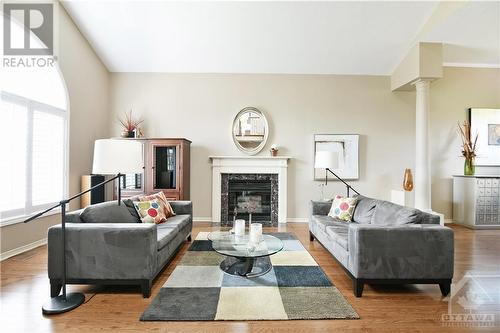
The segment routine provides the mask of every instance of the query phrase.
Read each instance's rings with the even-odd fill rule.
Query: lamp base
[[[63,313],[71,310],[76,308],[82,304],[85,300],[85,296],[81,293],[70,293],[66,295],[66,300],[62,295],[55,297],[51,298],[48,302],[43,305],[42,309],[42,313],[49,315]]]

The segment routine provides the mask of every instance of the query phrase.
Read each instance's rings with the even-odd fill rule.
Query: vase
[[[413,178],[411,170],[411,169],[406,168],[404,173],[403,188],[406,191],[412,191],[414,185],[413,182]]]
[[[465,158],[464,165],[464,175],[474,175],[475,173],[475,168],[474,159],[472,158]]]
[[[121,133],[121,137],[124,138],[134,138],[135,136],[135,132],[133,131],[129,131],[125,130]]]

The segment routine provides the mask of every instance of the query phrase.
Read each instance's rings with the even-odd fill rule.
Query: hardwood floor
[[[232,322],[140,322],[139,317],[152,300],[166,280],[190,244],[185,244],[180,252],[154,283],[151,299],[144,299],[138,288],[116,287],[68,286],[69,291],[79,290],[86,294],[86,303],[69,313],[48,317],[41,314],[41,306],[49,298],[49,286],[46,269],[46,245],[1,262],[0,332],[147,332],[315,332],[350,331],[373,332],[427,332],[478,331],[478,328],[442,327],[441,316],[448,312],[448,301],[442,298],[438,285],[387,286],[366,286],[362,298],[354,298],[351,281],[343,270],[320,244],[309,241],[307,224],[291,223],[283,231],[295,233],[332,281],[360,315],[361,320],[272,321]],[[455,270],[453,282],[457,284],[466,273],[479,271],[490,276],[490,281],[481,287],[495,302],[494,306],[498,311],[500,302],[500,230],[488,230],[474,231],[458,226],[453,226],[455,233]],[[192,235],[210,229],[209,224],[196,223]]]

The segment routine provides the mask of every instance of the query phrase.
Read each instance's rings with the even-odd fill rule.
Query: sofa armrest
[[[438,225],[428,225],[412,224],[396,226],[385,226],[350,223],[348,233],[349,269],[356,278],[377,279],[451,279],[453,275],[454,251],[454,237],[452,229]]]
[[[157,266],[157,226],[153,224],[111,223],[67,223],[66,228],[66,245],[67,279],[153,279]],[[48,229],[48,271],[50,279],[61,279],[62,263],[61,225],[56,225]]]
[[[193,216],[192,201],[169,201],[170,204],[172,208],[176,215],[184,215],[182,214],[188,215]]]
[[[328,215],[332,205],[332,201],[311,201],[310,204],[310,216],[317,215],[324,215],[324,216]]]

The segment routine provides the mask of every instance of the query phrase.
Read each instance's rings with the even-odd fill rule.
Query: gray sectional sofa
[[[140,285],[144,297],[149,297],[153,280],[174,256],[185,240],[191,241],[192,219],[192,201],[174,201],[170,203],[176,215],[161,224],[142,224],[130,200],[124,200],[122,205],[118,205],[116,201],[103,203],[90,206],[82,210],[75,211],[67,214],[66,227],[66,268],[68,284]],[[51,287],[51,297],[57,296],[61,288],[62,265],[61,250],[61,225],[56,225],[48,229],[48,271]]]
[[[385,201],[358,196],[352,222],[341,221],[328,216],[332,202],[311,202],[311,213],[309,225],[310,241],[318,240],[344,268],[353,281],[354,295],[361,298],[364,284],[409,284],[432,283],[439,284],[443,297],[449,293],[454,270],[454,245],[453,230],[440,225],[438,216],[415,209],[398,205]]]

